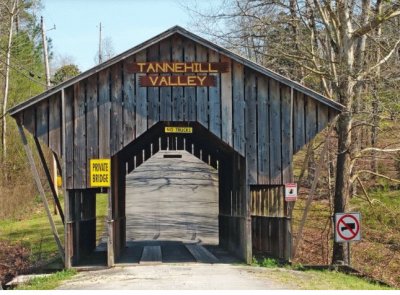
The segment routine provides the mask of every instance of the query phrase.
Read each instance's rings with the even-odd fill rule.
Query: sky
[[[195,0],[115,0],[111,1],[105,0],[42,0],[44,7],[41,13],[44,19],[47,37],[52,39],[52,50],[54,54],[53,66],[60,60],[67,57],[77,64],[81,71],[85,71],[95,65],[95,58],[99,43],[99,23],[102,22],[102,37],[111,39],[115,54],[119,54],[164,31],[175,25],[179,25],[190,30],[190,16],[181,3],[190,4]],[[209,0],[215,2],[221,0]]]

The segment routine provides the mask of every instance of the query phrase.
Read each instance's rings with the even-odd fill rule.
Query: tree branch
[[[352,183],[358,178],[361,173],[366,173],[374,175],[379,177],[384,178],[397,183],[400,183],[400,180],[392,178],[388,176],[378,173],[368,170],[361,170],[352,177],[351,178],[350,182]]]
[[[356,80],[360,81],[367,75],[375,69],[379,67],[383,64],[387,62],[392,55],[396,52],[397,52],[397,48],[399,47],[400,43],[400,39],[398,39],[394,45],[391,51],[375,65],[369,68],[358,76]]]
[[[352,35],[353,40],[362,36],[373,30],[383,23],[384,22],[392,18],[400,15],[400,1],[396,0],[394,4],[384,12],[380,15],[378,15],[374,18],[368,23],[354,31]]]

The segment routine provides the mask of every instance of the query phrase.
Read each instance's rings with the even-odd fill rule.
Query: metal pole
[[[50,72],[48,56],[48,50],[46,34],[45,26],[43,16],[41,16],[41,28],[42,42],[44,58],[45,71],[46,83],[46,89],[48,90],[51,86],[50,76]],[[58,196],[57,177],[57,164],[54,155],[52,155],[52,166],[51,164],[52,170],[52,176],[54,185],[54,189],[57,196]],[[56,206],[57,204],[55,201],[54,206],[54,214],[57,214],[57,210]]]
[[[347,242],[347,250],[348,262],[348,266],[351,266],[351,255],[350,242]]]

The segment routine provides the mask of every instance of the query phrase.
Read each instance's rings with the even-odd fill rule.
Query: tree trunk
[[[350,162],[350,153],[349,148],[351,141],[351,135],[350,133],[352,120],[350,112],[345,112],[341,114],[340,113],[337,124],[338,144],[337,167],[335,191],[334,206],[334,212],[337,213],[345,212],[348,198],[349,198],[349,194]],[[332,260],[333,264],[341,263],[342,262],[346,264],[348,263],[347,251],[346,251],[344,243],[337,243],[335,242],[333,246],[333,255]]]
[[[3,160],[5,159],[7,154],[6,137],[7,126],[6,117],[7,106],[8,102],[9,86],[10,65],[11,55],[11,47],[13,31],[14,21],[16,6],[16,0],[13,4],[13,8],[10,12],[10,18],[9,27],[8,42],[6,50],[6,55],[5,70],[4,77],[5,75],[4,89],[4,93],[2,109],[2,135],[1,133],[2,141],[3,155]]]

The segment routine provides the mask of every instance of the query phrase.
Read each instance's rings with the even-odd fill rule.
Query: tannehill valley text
[[[137,62],[130,65],[132,72],[143,73],[205,73],[220,73],[228,71],[228,64],[223,62]]]

